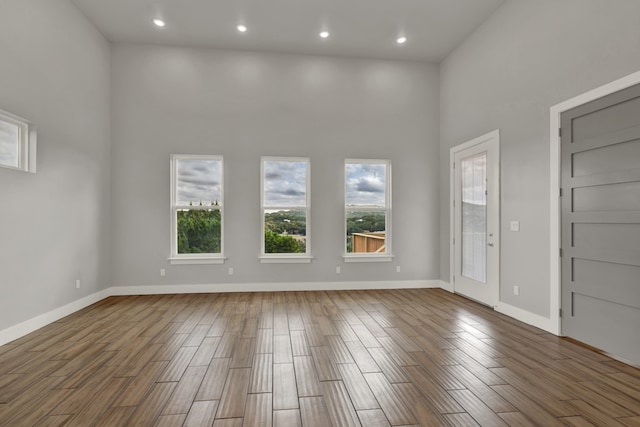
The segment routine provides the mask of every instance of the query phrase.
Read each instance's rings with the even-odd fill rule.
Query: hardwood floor
[[[8,426],[272,426],[476,426],[640,426],[640,371],[573,343],[501,315],[475,303],[438,289],[421,290],[206,294],[118,297],[109,298],[0,348],[0,426]]]

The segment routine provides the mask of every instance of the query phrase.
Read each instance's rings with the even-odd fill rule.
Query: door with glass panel
[[[452,283],[455,292],[490,306],[496,306],[499,295],[499,133],[496,131],[452,149],[452,203],[453,209],[452,222]]]

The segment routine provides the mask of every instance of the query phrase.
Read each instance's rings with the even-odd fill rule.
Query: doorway
[[[452,210],[451,219],[451,280],[454,292],[484,304],[495,308],[499,298],[500,245],[499,214],[500,199],[499,186],[499,131],[497,130],[455,147],[450,150],[451,166],[451,202]]]
[[[560,117],[561,131],[561,282],[562,334],[586,343],[635,364],[640,364],[640,336],[637,332],[640,320],[640,85],[638,84],[563,112]]]

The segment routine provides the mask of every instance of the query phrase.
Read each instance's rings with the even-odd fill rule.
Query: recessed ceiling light
[[[248,30],[247,26],[240,24],[238,25],[236,26],[238,27],[236,27],[239,32],[243,32],[243,33],[247,31]]]
[[[401,36],[397,38],[396,41],[397,44],[403,44],[407,42],[407,37],[403,36]]]
[[[165,21],[159,18],[154,18],[152,22],[158,27],[163,28],[161,27],[165,27],[166,24]]]
[[[328,38],[330,34],[328,31],[323,31],[319,33],[319,36],[324,39]]]

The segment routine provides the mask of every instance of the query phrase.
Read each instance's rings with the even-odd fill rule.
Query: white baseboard
[[[524,323],[534,326],[556,335],[561,335],[556,322],[552,319],[541,316],[503,302],[499,302],[494,310]],[[454,288],[452,284],[444,281],[440,281],[440,288],[448,291],[454,293]]]
[[[452,284],[448,282],[441,280],[439,281],[440,285],[440,288],[449,292],[454,293],[454,289]]]
[[[406,280],[404,281],[365,281],[343,282],[302,282],[222,284],[190,285],[136,286],[114,286],[90,295],[43,314],[0,331],[0,345],[4,345],[97,302],[111,296],[165,294],[208,293],[241,292],[302,291],[315,290],[351,290],[384,289],[434,288],[441,287],[439,280]]]
[[[115,286],[109,289],[112,295],[143,295],[166,294],[209,293],[250,292],[302,291],[327,290],[352,290],[385,289],[432,288],[440,287],[440,280],[404,280],[402,281],[361,281],[339,282],[286,282],[252,283],[211,284],[189,285],[163,285],[141,286]]]
[[[112,295],[108,289],[92,294],[53,310],[0,331],[0,345],[4,345],[58,320]]]
[[[555,335],[561,335],[556,322],[549,318],[535,314],[530,312],[503,302],[499,302],[496,308],[497,312],[501,313],[520,321],[544,330]]]

